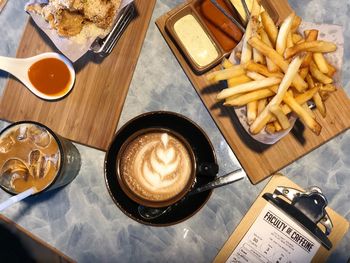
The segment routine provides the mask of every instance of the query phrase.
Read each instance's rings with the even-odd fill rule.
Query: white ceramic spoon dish
[[[26,58],[13,58],[0,56],[0,70],[3,70],[13,75],[25,85],[32,93],[41,98],[45,100],[57,100],[67,95],[71,90],[74,84],[75,78],[75,71],[72,64],[67,58],[60,54],[52,52],[44,53],[32,57]],[[40,61],[49,58],[54,58],[59,60],[63,62],[67,66],[70,76],[67,86],[63,92],[56,94],[46,94],[40,91],[34,86],[29,77],[29,70],[33,64]]]

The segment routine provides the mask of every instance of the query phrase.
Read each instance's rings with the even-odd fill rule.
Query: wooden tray
[[[197,75],[193,72],[180,52],[165,30],[165,23],[168,17],[193,0],[191,0],[179,6],[157,19],[156,23],[163,36],[182,67],[208,110],[240,162],[247,174],[253,184],[255,184],[286,166],[346,130],[350,127],[350,104],[346,94],[343,89],[339,89],[334,93],[330,97],[326,102],[327,112],[327,118],[322,118],[316,111],[317,119],[323,128],[319,136],[314,135],[309,129],[303,127],[301,122],[296,122],[299,132],[291,133],[275,144],[271,146],[265,145],[256,141],[249,136],[240,124],[234,112],[233,108],[225,107],[216,101],[216,95],[223,88],[219,86],[211,86],[203,75]]]
[[[256,219],[266,204],[268,202],[261,197],[265,192],[272,193],[277,186],[284,186],[294,188],[299,190],[303,190],[302,188],[294,183],[284,176],[278,174],[273,176],[256,200],[227,241],[216,257],[214,261],[216,263],[222,262],[226,262],[229,257]],[[338,244],[342,239],[349,229],[349,222],[343,217],[331,209],[329,208],[325,208],[332,221],[334,226],[330,235],[329,236],[329,240],[333,243],[333,248],[329,251],[323,247],[320,248],[316,254],[312,262],[325,262],[330,254],[331,254]]]
[[[71,93],[65,99],[55,102],[49,102],[39,99],[30,92],[19,82],[12,78],[8,82],[0,103],[0,118],[12,122],[27,119],[43,123],[59,134],[71,140],[102,150],[106,150],[114,134],[128,90],[142,45],[146,33],[156,0],[136,0],[135,5],[138,15],[129,25],[111,54],[103,60],[89,52],[74,64],[77,73],[75,85]],[[38,54],[46,51],[55,50],[50,41],[30,20],[26,27],[17,52],[17,57],[26,57]]]
[[[10,244],[16,244],[16,240],[22,246],[12,248],[14,251],[11,252],[23,253],[22,249],[23,250],[27,251],[35,262],[40,262],[63,263],[72,263],[76,262],[61,252],[40,239],[17,224],[4,216],[0,215],[0,222],[1,230],[12,233],[15,236],[9,240]]]

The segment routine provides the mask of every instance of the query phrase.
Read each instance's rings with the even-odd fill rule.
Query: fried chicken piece
[[[46,21],[48,21],[51,27],[57,31],[58,35],[65,37],[75,36],[80,33],[83,27],[85,21],[83,16],[81,13],[61,8],[57,8],[57,4],[56,6],[55,3],[53,3],[46,5],[37,5],[39,4],[28,6],[27,11],[34,12],[44,17]]]
[[[76,8],[81,8],[85,18],[91,21],[99,27],[105,29],[106,29],[111,25],[114,18],[116,12],[120,6],[121,0],[74,0],[73,7]]]
[[[120,6],[122,0],[48,0],[47,3],[26,5],[26,10],[30,12],[34,12],[45,18],[53,29],[57,30],[59,35],[68,37],[78,35],[82,30],[84,25],[91,22],[100,28],[107,29],[111,26],[116,14],[116,13]]]
[[[56,28],[59,35],[64,36],[74,36],[80,33],[83,27],[84,23],[84,18],[80,13],[68,11],[69,10],[63,10],[59,16],[58,16],[56,21],[55,24],[55,28]]]

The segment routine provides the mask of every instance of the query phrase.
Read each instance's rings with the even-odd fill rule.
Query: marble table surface
[[[79,175],[71,184],[62,189],[31,198],[6,210],[4,215],[79,262],[211,262],[215,256],[233,231],[267,182],[267,180],[253,186],[247,178],[234,184],[215,190],[209,201],[196,215],[182,223],[169,227],[158,228],[141,225],[124,215],[114,204],[107,191],[104,180],[103,169],[105,153],[82,145],[77,145],[82,157],[82,165]],[[196,122],[205,130],[215,147],[220,167],[220,176],[235,169],[240,165],[218,129],[155,25],[155,19],[183,1],[177,0],[158,0],[153,15],[119,123],[118,128],[131,118],[141,113],[156,110],[168,110],[178,112],[189,117]],[[280,171],[303,187],[317,185],[321,187],[328,199],[330,206],[350,221],[350,191],[350,132],[347,131]],[[346,48],[350,43],[350,19],[348,15],[350,8],[348,0],[331,1],[321,0],[290,0],[291,5],[305,21],[343,25]],[[16,1],[11,0],[0,15],[0,56],[14,56],[28,15],[22,10],[26,1],[22,0]],[[349,256],[350,246],[350,233],[348,233],[329,259],[329,262],[346,262]],[[345,49],[342,81],[347,94],[350,94],[350,49]],[[8,75],[0,70],[0,94],[2,94]],[[0,191],[0,202],[9,197],[5,192]],[[0,120],[0,129],[9,124]]]

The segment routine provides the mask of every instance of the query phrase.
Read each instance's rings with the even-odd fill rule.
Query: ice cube
[[[58,150],[56,153],[49,156],[46,156],[48,161],[50,161],[54,164],[56,169],[57,169],[58,164],[60,159],[60,153]]]
[[[5,162],[5,163],[2,168],[0,174],[0,184],[7,188],[12,189],[14,189],[14,181],[18,179],[20,179],[27,180],[29,175],[29,171],[27,167],[24,163],[23,161],[16,159],[10,159]]]
[[[13,134],[10,134],[6,136],[5,134],[4,138],[0,141],[0,152],[2,153],[6,153],[11,150],[12,146],[15,144],[15,140],[12,135]]]
[[[33,177],[38,179],[43,178],[45,177],[51,168],[56,169],[56,168],[52,161],[50,161],[50,157],[45,156],[40,150],[33,150],[30,154],[29,158],[30,164],[30,169],[29,167],[30,172]]]
[[[39,161],[41,154],[40,150],[34,150],[30,152],[29,159],[31,165],[37,165],[35,164]]]
[[[43,148],[47,147],[49,145],[51,138],[49,132],[45,129],[36,125],[32,125],[28,130],[29,135],[31,139],[32,140],[33,140],[36,145]]]
[[[39,161],[38,163],[37,170],[37,175],[36,173],[37,178],[43,178],[47,176],[49,174],[55,173],[56,169],[55,166],[52,161],[51,161],[47,159],[43,156],[42,156]]]
[[[37,173],[38,178],[44,178],[46,174],[46,167],[48,164],[48,163],[45,157],[43,156],[41,156],[41,157],[38,164],[39,164],[38,167],[38,175]]]
[[[22,125],[17,129],[16,134],[16,136],[17,140],[21,141],[26,139],[27,137],[27,127],[26,125]]]
[[[41,167],[41,159],[44,158],[43,154],[39,151],[41,150],[33,150],[30,154],[29,156],[30,168],[29,167],[30,172],[34,179],[35,178],[39,178],[40,171]]]
[[[43,159],[41,163],[42,165],[39,174],[39,178],[43,178],[47,176],[53,178],[55,173],[56,173],[56,168],[54,164],[50,160],[46,159]]]

